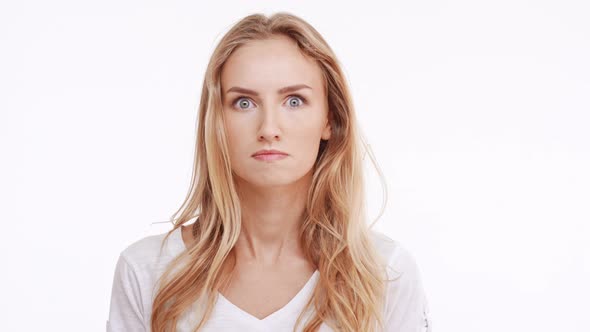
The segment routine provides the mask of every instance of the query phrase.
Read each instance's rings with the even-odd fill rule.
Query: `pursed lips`
[[[273,149],[269,150],[260,150],[253,154],[252,156],[254,157],[262,155],[288,155],[288,154],[279,150],[276,150]]]

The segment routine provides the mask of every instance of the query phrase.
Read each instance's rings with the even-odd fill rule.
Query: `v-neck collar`
[[[230,310],[244,319],[258,325],[262,324],[268,326],[268,324],[273,324],[281,321],[288,317],[297,317],[297,316],[303,308],[316,282],[320,272],[316,269],[306,283],[290,301],[282,307],[261,319],[245,311],[231,302],[219,292],[217,293],[220,304],[224,306],[226,310]]]
[[[287,319],[293,319],[293,322],[300,313],[313,290],[319,276],[319,270],[316,269],[305,284],[289,302],[279,309],[261,319],[245,311],[230,301],[218,291],[216,293],[218,296],[218,304],[225,311],[233,313],[233,316],[238,317],[247,324],[266,328],[270,327]],[[172,250],[177,250],[178,254],[187,249],[182,237],[182,226],[175,230],[171,236],[172,240],[172,244],[175,248]]]

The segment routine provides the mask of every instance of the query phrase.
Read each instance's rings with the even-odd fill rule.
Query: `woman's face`
[[[251,42],[236,49],[224,65],[221,74],[221,82],[224,118],[228,137],[229,151],[233,171],[238,178],[258,187],[265,187],[291,184],[311,174],[312,168],[318,154],[321,139],[329,139],[331,133],[328,121],[328,110],[326,92],[323,88],[323,81],[321,70],[317,64],[302,54],[294,41],[284,36],[278,36],[270,39]],[[273,155],[254,157],[253,155],[262,149],[272,149],[281,151],[288,155],[277,158]]]

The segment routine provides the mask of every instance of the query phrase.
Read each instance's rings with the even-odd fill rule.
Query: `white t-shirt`
[[[109,315],[106,325],[107,332],[150,332],[150,318],[155,291],[154,285],[172,259],[187,249],[181,237],[181,228],[177,228],[171,235],[160,253],[160,246],[166,233],[144,237],[130,245],[121,252],[116,265],[112,287]],[[396,281],[388,281],[384,316],[385,332],[432,332],[432,323],[429,316],[428,303],[424,290],[419,269],[412,255],[398,242],[375,230],[370,230],[372,238],[377,248],[388,260],[387,278],[391,279],[401,275]],[[292,332],[296,320],[313,291],[319,276],[320,271],[316,270],[301,290],[284,306],[263,319],[259,319],[236,306],[218,292],[218,300],[209,319],[202,330],[203,332],[226,331],[255,332]],[[177,332],[192,332],[198,321],[192,316],[185,314],[177,324]],[[323,322],[319,332],[334,332]],[[309,312],[304,319],[304,323],[312,316]],[[300,324],[299,330],[306,324]]]

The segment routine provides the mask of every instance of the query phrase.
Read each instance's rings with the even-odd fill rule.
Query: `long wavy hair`
[[[383,327],[383,311],[386,276],[384,259],[375,248],[371,239],[371,231],[366,222],[366,215],[363,164],[365,153],[369,155],[383,182],[383,176],[357,125],[352,99],[343,73],[334,53],[323,38],[309,23],[290,13],[278,12],[268,17],[262,14],[252,14],[238,21],[221,39],[213,52],[206,70],[199,107],[194,166],[189,191],[182,205],[170,220],[175,227],[166,234],[164,243],[173,231],[193,219],[192,232],[194,240],[186,250],[173,259],[158,280],[151,316],[151,330],[155,332],[173,331],[185,313],[199,318],[194,331],[199,331],[210,317],[218,296],[218,290],[229,281],[231,274],[223,273],[227,266],[232,271],[233,249],[241,229],[241,208],[233,177],[223,119],[220,75],[223,65],[237,48],[254,40],[263,40],[279,35],[290,37],[305,55],[315,60],[321,69],[328,100],[328,116],[332,133],[330,139],[321,141],[306,202],[303,221],[299,234],[299,240],[307,259],[319,269],[319,278],[311,297],[296,321],[295,330],[303,323],[304,312],[312,313],[303,328],[304,332],[317,331],[323,322],[337,331],[371,332]],[[382,215],[387,193],[384,185],[385,198],[378,218]]]

